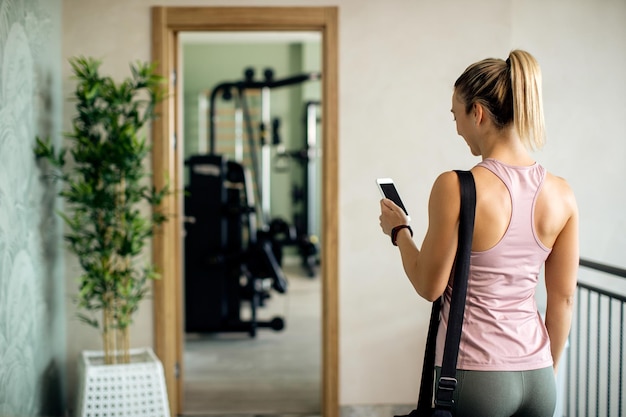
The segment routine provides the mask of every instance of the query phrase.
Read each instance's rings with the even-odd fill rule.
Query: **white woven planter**
[[[104,365],[104,353],[100,351],[83,351],[79,367],[80,386],[77,399],[78,404],[76,417],[170,417],[168,400],[162,364],[150,348],[130,349],[131,359],[131,364]]]

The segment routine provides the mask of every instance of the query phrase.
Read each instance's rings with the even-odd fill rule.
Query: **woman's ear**
[[[473,103],[473,109],[472,109],[475,125],[478,125],[477,126],[481,123],[482,123],[484,115],[484,110],[483,106],[479,103]]]

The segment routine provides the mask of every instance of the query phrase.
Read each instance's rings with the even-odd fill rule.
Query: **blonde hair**
[[[470,65],[456,81],[454,85],[457,96],[465,103],[466,113],[470,112],[474,103],[480,103],[489,113],[493,122],[497,128],[503,129],[513,123],[522,143],[530,150],[539,149],[545,144],[545,128],[541,88],[542,84],[541,71],[538,63],[532,55],[522,50],[513,50],[506,61],[501,59],[488,58]]]

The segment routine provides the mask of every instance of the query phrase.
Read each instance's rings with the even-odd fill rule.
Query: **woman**
[[[534,57],[525,51],[513,50],[507,60],[486,59],[469,66],[455,83],[452,101],[452,110],[458,134],[464,138],[472,153],[483,160],[471,169],[476,185],[476,212],[466,306],[457,366],[457,385],[454,395],[453,416],[553,416],[556,400],[555,375],[570,328],[579,257],[577,204],[573,193],[566,181],[549,173],[531,157],[529,152],[544,145],[544,133],[540,69]],[[404,211],[388,199],[381,200],[380,224],[384,233],[391,236],[393,230],[405,272],[419,295],[431,302],[444,294],[441,324],[438,332],[436,366],[441,367],[451,289],[450,273],[456,251],[460,201],[458,176],[451,171],[441,174],[435,181],[430,195],[428,229],[420,250],[415,244]],[[545,270],[547,302],[544,322],[538,312],[534,296],[541,268]]]

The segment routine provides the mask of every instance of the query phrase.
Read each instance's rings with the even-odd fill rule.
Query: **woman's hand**
[[[401,229],[397,237],[397,244],[402,260],[403,267],[408,278],[419,295],[429,301],[435,301],[444,291],[448,282],[456,251],[458,238],[458,224],[460,205],[460,198],[458,177],[456,173],[451,170],[440,175],[433,186],[429,202],[428,228],[420,250],[416,245],[408,229]],[[381,199],[380,227],[389,236],[393,227],[409,223],[408,218],[402,209],[389,199]]]
[[[409,224],[408,218],[402,209],[391,200],[386,198],[382,198],[380,202],[381,209],[381,213],[379,217],[381,229],[385,234],[390,236],[392,228],[398,226],[398,225]]]

